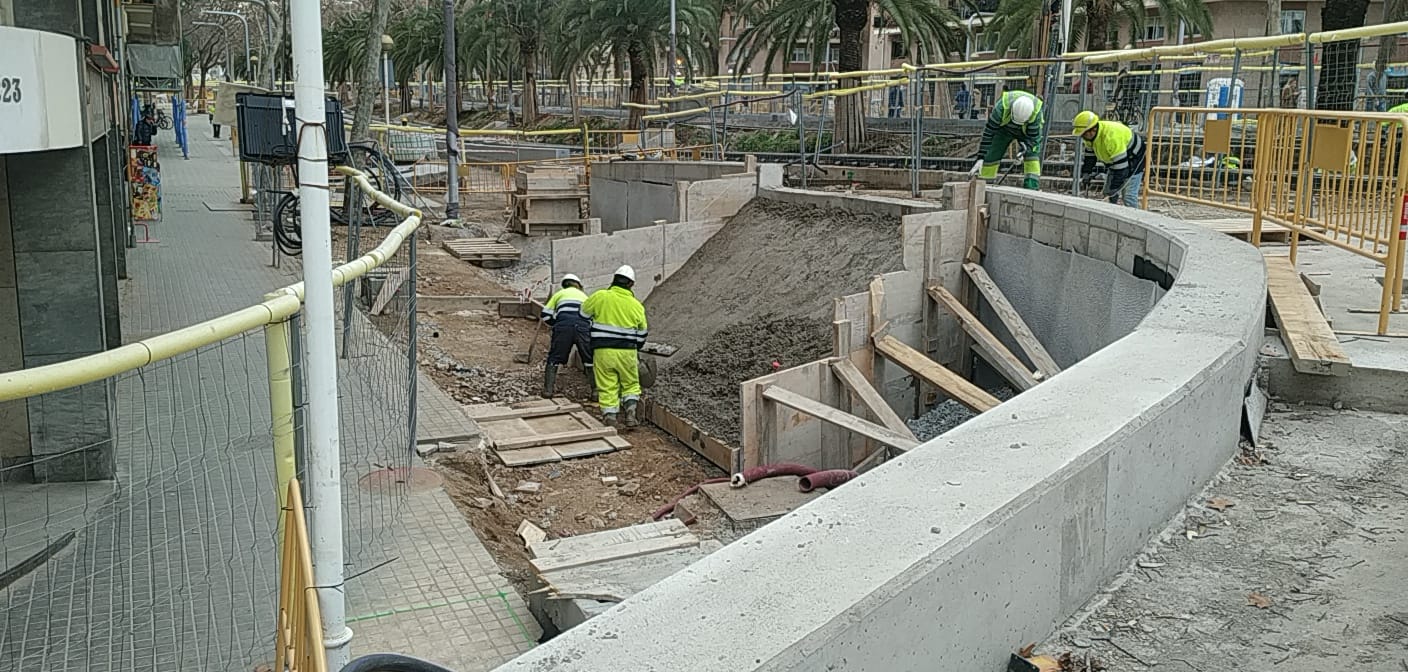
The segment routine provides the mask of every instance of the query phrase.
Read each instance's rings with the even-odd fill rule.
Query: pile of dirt
[[[655,288],[646,302],[652,340],[677,345],[681,351],[665,362],[652,394],[668,407],[699,425],[706,433],[736,445],[739,441],[740,402],[737,384],[772,371],[774,361],[784,369],[826,356],[830,350],[830,328],[834,298],[863,290],[872,276],[901,268],[900,221],[892,217],[759,199],[750,202],[665,282]]]

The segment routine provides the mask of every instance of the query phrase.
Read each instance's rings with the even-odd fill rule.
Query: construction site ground
[[[1070,651],[1074,660],[1097,659],[1110,671],[1147,670],[1306,672],[1329,670],[1400,672],[1408,668],[1408,608],[1402,599],[1408,581],[1408,443],[1408,416],[1286,404],[1273,401],[1262,427],[1260,448],[1244,445],[1244,451],[1131,567],[1036,651],[1057,654]]]
[[[529,467],[506,467],[487,452],[490,475],[506,493],[505,499],[495,498],[473,449],[435,454],[427,460],[445,478],[445,488],[503,571],[523,594],[538,588],[518,528],[524,519],[548,532],[550,537],[563,537],[648,522],[653,512],[693,485],[725,474],[669,435],[647,424],[621,432],[633,447],[607,454]],[[440,388],[461,404],[510,403],[539,397],[548,340],[547,330],[535,334],[536,319],[503,318],[491,310],[443,310],[426,306],[419,310],[418,364]],[[504,238],[524,251],[524,261],[505,268],[488,270],[451,256],[439,246],[444,239],[484,235],[503,236],[503,211],[488,197],[465,209],[461,228],[430,226],[417,240],[417,293],[422,296],[509,296],[528,288],[537,296],[547,293],[545,262],[532,251],[548,249],[544,240],[511,235]],[[699,517],[691,529],[701,537],[730,541],[739,535],[721,514],[696,494],[685,501]],[[557,381],[557,394],[579,403],[599,417],[589,384],[581,370],[564,368]],[[379,242],[388,228],[362,228],[361,247],[365,251]],[[334,254],[345,252],[347,228],[334,229]],[[532,494],[513,492],[524,481],[541,483],[540,491]],[[527,352],[537,336],[531,363],[516,362],[515,356]],[[616,476],[616,484],[603,484],[602,476]]]

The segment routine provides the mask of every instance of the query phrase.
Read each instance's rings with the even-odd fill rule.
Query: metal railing
[[[1151,195],[1251,214],[1251,243],[1259,246],[1268,223],[1287,228],[1293,264],[1301,237],[1331,245],[1375,261],[1385,268],[1377,333],[1387,333],[1389,316],[1401,303],[1405,237],[1408,232],[1408,146],[1403,137],[1408,115],[1376,112],[1344,112],[1268,109],[1180,108],[1154,108],[1149,117],[1144,205]]]
[[[288,485],[285,501],[300,504],[283,506],[279,599],[275,661],[274,669],[292,672],[326,672],[327,665],[320,611],[313,571],[311,552],[298,479],[292,479]]]

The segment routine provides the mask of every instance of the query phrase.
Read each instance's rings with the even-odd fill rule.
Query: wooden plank
[[[479,422],[485,422],[512,419],[522,419],[566,413],[571,413],[582,410],[582,405],[573,403],[564,406],[536,407],[514,409],[492,404],[493,408],[485,408],[486,405],[464,406],[465,413],[471,418]]]
[[[799,476],[782,476],[754,481],[744,488],[734,488],[727,482],[700,485],[700,491],[733,522],[740,523],[774,519],[791,512],[821,495],[818,491],[803,493],[798,486]]]
[[[957,319],[962,327],[975,342],[976,347],[986,360],[1017,388],[1024,391],[1035,386],[1038,382],[1022,362],[1003,345],[999,339],[986,328],[977,317],[960,304],[958,299],[940,285],[932,285],[927,290],[929,295]]]
[[[370,311],[372,315],[381,315],[403,284],[409,275],[408,269],[397,269],[387,274]]]
[[[679,440],[720,468],[730,472],[735,469],[736,449],[708,435],[692,423],[679,417],[663,405],[646,398],[641,401],[641,409],[652,424]]]
[[[966,263],[963,267],[972,284],[984,298],[1018,343],[1020,347],[1037,369],[1046,378],[1056,375],[1061,369],[1041,343],[1027,324],[982,266],[976,264]]]
[[[596,429],[604,427],[602,423],[585,411],[576,411],[569,414],[571,417],[579,422],[584,427],[590,429]]]
[[[938,387],[949,397],[979,413],[992,409],[1001,403],[998,399],[952,371],[940,365],[892,336],[887,335],[875,340],[876,348],[887,357],[914,375],[924,379]]]
[[[511,450],[497,451],[495,453],[504,465],[510,467],[528,466],[561,461],[563,459],[553,447],[536,447]]]
[[[556,554],[548,558],[533,559],[529,561],[540,574],[578,567],[684,548],[690,548],[699,546],[699,539],[693,534],[646,539],[614,545],[581,553]]]
[[[1264,257],[1268,278],[1268,289],[1272,311],[1280,328],[1282,340],[1286,343],[1293,365],[1297,371],[1308,374],[1341,376],[1349,374],[1352,362],[1340,345],[1324,316],[1316,307],[1315,302],[1287,257]]]
[[[918,440],[904,422],[885,401],[858,369],[848,360],[842,359],[831,363],[832,370],[841,381],[875,416],[884,426],[911,439]]]
[[[883,426],[865,420],[777,386],[769,386],[763,390],[762,397],[812,416],[825,422],[830,423],[888,445],[905,450],[910,450],[918,445],[918,441]]]
[[[541,575],[555,599],[589,599],[614,602],[619,602],[663,580],[696,562],[701,558],[722,547],[718,541],[703,541],[696,547],[666,551],[635,557],[549,572]]]
[[[534,558],[543,559],[559,558],[575,554],[581,554],[608,547],[647,539],[667,537],[677,537],[691,533],[681,521],[674,519],[657,521],[609,530],[531,543],[528,547]]]
[[[603,439],[592,439],[592,440],[553,445],[551,449],[555,450],[561,458],[568,459],[603,454],[616,451],[615,446]]]
[[[888,323],[883,320],[884,284],[882,277],[877,275],[872,278],[868,286],[869,302],[869,313],[871,333],[872,337],[885,331]]]
[[[495,439],[495,448],[500,451],[509,451],[519,449],[567,443],[605,437],[616,433],[615,429],[607,427],[605,428],[587,429],[519,437],[513,437],[501,440]]]

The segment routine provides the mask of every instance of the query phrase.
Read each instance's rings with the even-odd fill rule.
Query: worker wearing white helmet
[[[970,172],[988,181],[996,178],[1000,164],[1012,142],[1019,143],[1023,152],[1024,188],[1038,189],[1041,172],[1041,157],[1045,131],[1043,101],[1032,93],[1014,90],[1004,92],[994,105],[985,125],[979,149],[980,158]]]
[[[593,292],[582,305],[581,314],[592,320],[591,337],[598,399],[605,423],[614,426],[620,410],[624,407],[626,427],[638,426],[637,408],[641,393],[638,366],[638,351],[645,345],[648,329],[644,307],[631,291],[635,281],[635,272],[631,266],[623,265],[616,270],[610,287]]]
[[[568,362],[573,347],[575,346],[589,379],[593,379],[593,362],[590,344],[591,321],[581,315],[581,306],[588,298],[577,275],[568,273],[561,278],[561,288],[551,296],[541,311],[541,318],[552,327],[550,347],[545,366],[543,396],[550,399],[555,393],[555,383],[559,366]]]

